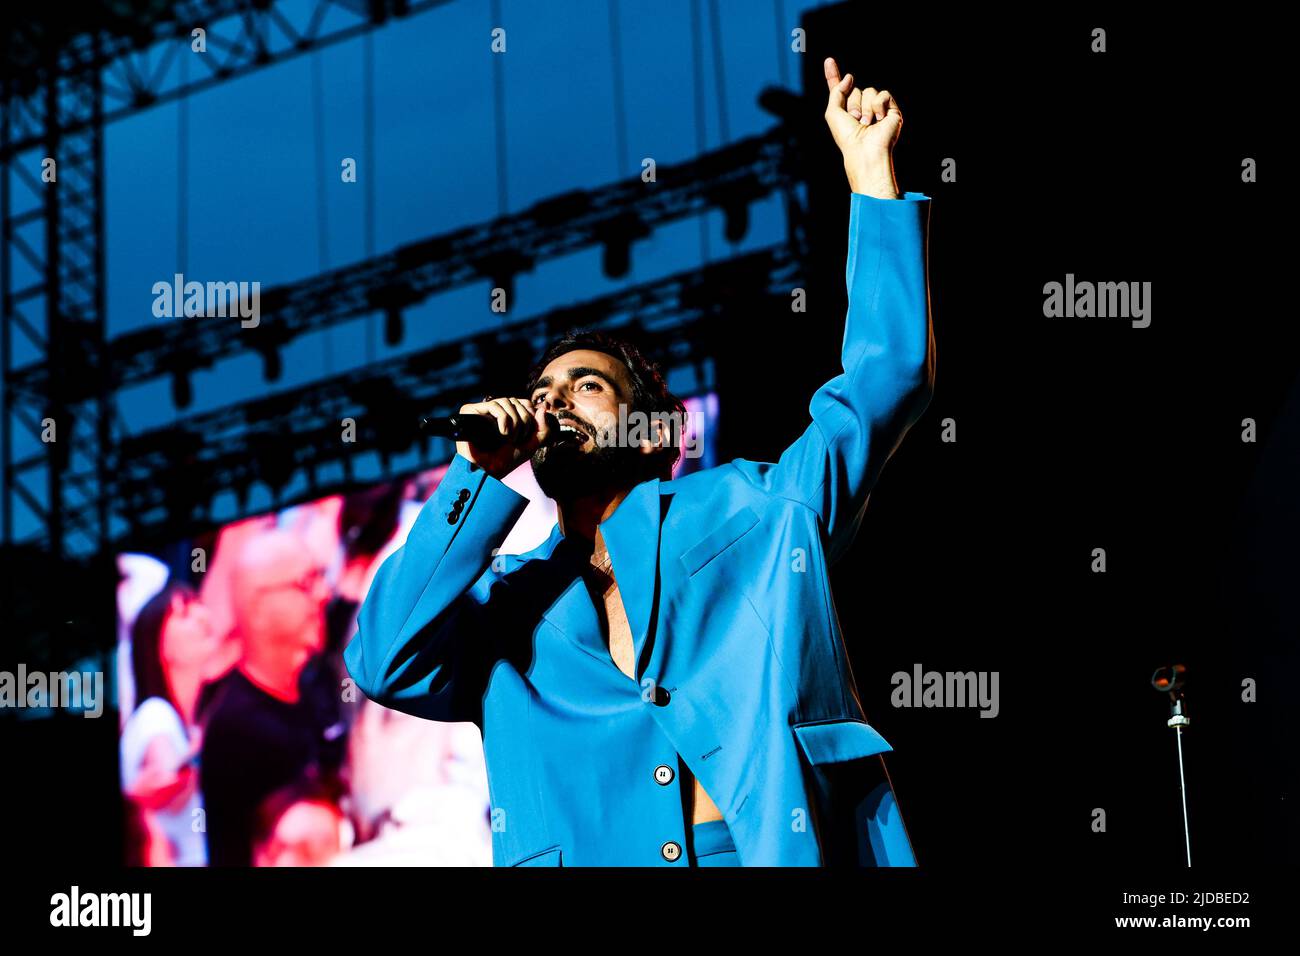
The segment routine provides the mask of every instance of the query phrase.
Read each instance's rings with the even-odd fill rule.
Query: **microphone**
[[[457,441],[465,441],[482,451],[494,451],[508,442],[509,436],[500,434],[496,419],[491,415],[458,414],[444,417],[431,415],[420,418],[420,428],[425,434]],[[545,414],[552,436],[558,435],[559,422],[553,415]]]

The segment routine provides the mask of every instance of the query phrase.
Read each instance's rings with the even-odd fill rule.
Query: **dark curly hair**
[[[684,423],[686,411],[684,402],[670,390],[658,365],[646,358],[638,347],[630,341],[598,329],[571,329],[548,347],[529,373],[526,395],[532,394],[546,367],[559,356],[575,350],[588,350],[603,353],[620,361],[627,369],[632,388],[631,406],[629,410],[649,415],[656,413],[675,413],[677,422]],[[669,476],[681,454],[682,428],[673,428],[671,446],[664,451],[661,463],[665,477]]]
[[[185,604],[197,599],[197,592],[184,582],[171,582],[166,585],[143,606],[132,625],[131,636],[132,669],[135,687],[135,708],[151,697],[160,697],[179,711],[178,703],[173,697],[162,660],[161,643],[163,628],[171,609],[174,597],[179,595]]]

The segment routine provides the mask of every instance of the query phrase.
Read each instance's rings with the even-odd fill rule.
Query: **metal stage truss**
[[[10,28],[6,61],[0,73],[0,229],[0,306],[3,312],[3,544],[43,548],[53,560],[105,558],[117,548],[203,528],[211,496],[229,488],[241,496],[254,480],[281,489],[300,468],[311,496],[341,489],[316,483],[316,471],[331,462],[342,462],[346,482],[353,455],[377,449],[384,461],[412,445],[415,414],[453,406],[507,355],[526,360],[551,333],[573,325],[637,325],[656,357],[668,366],[707,365],[717,312],[798,286],[803,248],[794,137],[786,125],[659,170],[654,184],[638,177],[549,197],[526,210],[417,241],[381,255],[262,293],[260,325],[233,333],[225,321],[175,320],[106,340],[105,325],[103,128],[108,122],[447,2],[325,1],[307,5],[309,18],[296,24],[271,0],[215,0],[206,3],[124,2],[102,4],[94,22],[60,23],[55,16],[34,14]],[[625,275],[633,245],[658,226],[719,209],[731,240],[744,236],[750,204],[776,193],[784,194],[791,232],[787,243],[517,322],[507,327],[187,419],[167,428],[129,436],[115,409],[118,389],[169,376],[178,406],[189,404],[190,374],[244,351],[261,355],[269,382],[279,375],[279,351],[293,338],[369,315],[384,314],[390,342],[400,338],[403,310],[454,287],[482,280],[511,290],[514,278],[546,260],[588,247],[602,247],[606,274]],[[168,67],[195,24],[208,30],[207,73],[179,82]],[[23,458],[14,455],[14,435],[40,436],[46,418],[58,423],[58,440]],[[339,421],[346,416],[358,421],[358,442],[351,448],[339,441]],[[19,537],[14,531],[17,508],[36,518],[39,532]],[[43,156],[58,158],[58,188],[40,181]],[[15,256],[36,281],[15,286]]]

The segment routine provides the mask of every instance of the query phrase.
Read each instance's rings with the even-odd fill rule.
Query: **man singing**
[[[884,464],[930,401],[935,367],[926,271],[929,197],[897,191],[891,158],[903,116],[889,92],[860,88],[828,58],[826,121],[841,152],[851,191],[843,371],[812,396],[810,425],[775,464],[738,460],[672,481],[677,439],[666,421],[683,409],[654,368],[626,343],[595,333],[570,335],[544,353],[524,396],[464,405],[461,413],[493,416],[506,443],[492,451],[460,441],[452,464],[401,547],[378,570],[344,659],[359,688],[382,705],[436,721],[473,721],[482,732],[488,769],[495,864],[540,866],[915,865],[915,860],[881,755],[892,748],[864,719],[828,587],[828,566],[848,548]],[[546,542],[522,556],[495,554],[528,502],[501,480],[529,458],[539,485],[556,502],[559,522]],[[633,445],[610,438],[621,411],[652,420],[652,437]]]

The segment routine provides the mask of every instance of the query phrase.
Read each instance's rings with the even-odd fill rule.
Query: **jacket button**
[[[471,496],[470,490],[462,488],[458,494],[458,501],[463,502],[468,500]]]
[[[664,785],[671,783],[675,775],[674,771],[669,765],[661,765],[655,768],[654,777],[657,783]]]
[[[666,861],[670,862],[674,862],[680,858],[681,854],[681,847],[677,842],[668,841],[661,848],[661,854]]]
[[[661,686],[656,685],[654,692],[654,698],[653,703],[658,706],[667,706],[671,698],[669,692]]]
[[[463,509],[463,500],[457,500],[453,502],[451,510],[447,514],[447,519],[449,524],[455,524]]]

